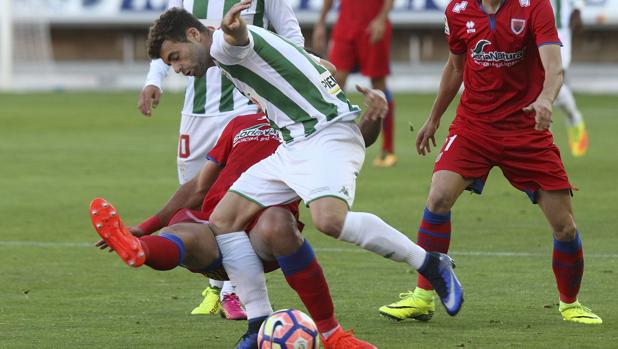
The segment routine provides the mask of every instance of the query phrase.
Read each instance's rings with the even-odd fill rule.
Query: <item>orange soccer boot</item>
[[[90,205],[90,214],[91,220],[95,229],[107,245],[115,251],[125,263],[133,267],[138,267],[144,264],[145,260],[145,255],[144,250],[138,238],[132,235],[124,225],[121,220],[116,210],[112,205],[102,198],[95,198]]]

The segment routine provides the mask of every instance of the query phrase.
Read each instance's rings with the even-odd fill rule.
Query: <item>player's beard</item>
[[[204,46],[200,46],[195,48],[195,54],[197,58],[197,64],[191,68],[193,77],[203,77],[206,73],[206,72],[209,67],[215,65],[210,56],[209,50],[203,47]]]

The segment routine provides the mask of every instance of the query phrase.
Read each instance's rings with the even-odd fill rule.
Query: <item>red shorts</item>
[[[434,167],[434,173],[441,170],[446,170],[455,172],[468,179],[472,179],[473,183],[467,189],[479,194],[481,193],[488,175],[492,167],[498,166],[512,186],[524,192],[529,196],[533,203],[537,203],[537,195],[539,190],[551,191],[556,190],[572,189],[561,159],[559,149],[553,143],[553,135],[548,131],[537,131],[533,130],[511,134],[499,134],[475,133],[465,129],[451,128],[445,143],[437,157]]]
[[[362,75],[372,78],[378,78],[387,76],[390,72],[390,49],[392,33],[392,25],[388,22],[383,38],[376,43],[372,44],[369,41],[369,35],[364,28],[356,31],[352,29],[348,30],[342,27],[335,29],[331,40],[331,44],[329,52],[329,61],[335,65],[338,70],[349,72],[359,69]],[[336,25],[342,26],[343,22]]]
[[[184,208],[178,210],[169,221],[168,226],[180,223],[194,223],[207,224],[209,216],[207,213],[200,211],[195,211]],[[212,279],[219,280],[230,280],[222,266],[217,268],[207,268],[207,270],[191,270],[192,272],[201,273]],[[298,229],[302,232],[304,225],[299,219],[299,201],[287,204],[277,205],[274,207],[280,207],[288,209],[293,214],[296,219]],[[263,261],[264,269],[266,273],[273,271],[279,268],[277,261]],[[255,217],[246,229],[248,235],[257,222],[265,210],[261,210]],[[221,264],[221,258],[214,263]]]

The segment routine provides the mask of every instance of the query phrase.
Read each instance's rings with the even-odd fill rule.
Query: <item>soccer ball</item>
[[[319,349],[319,337],[317,328],[313,320],[306,314],[298,310],[292,309],[283,309],[275,312],[268,317],[261,326],[258,336],[258,349]]]

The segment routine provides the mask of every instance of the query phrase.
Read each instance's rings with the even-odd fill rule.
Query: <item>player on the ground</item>
[[[443,71],[439,91],[429,117],[417,136],[416,147],[419,154],[426,155],[436,143],[434,137],[442,116],[464,82],[465,88],[447,139],[436,159],[429,196],[418,233],[417,243],[428,250],[447,253],[451,236],[451,208],[464,189],[480,194],[491,168],[497,165],[514,187],[528,194],[533,203],[538,204],[553,231],[554,240],[553,267],[560,298],[560,311],[565,320],[593,324],[602,322],[600,318],[578,302],[577,297],[583,273],[583,255],[579,233],[574,221],[571,203],[571,186],[549,129],[552,113],[552,104],[562,84],[562,68],[559,41],[549,0],[525,0],[515,1],[483,0],[479,2],[452,2],[447,6],[445,29],[450,50],[449,58]],[[419,276],[418,287],[413,291],[403,295],[401,301],[380,308],[380,314],[399,320],[410,318],[426,321],[432,317],[434,310],[434,294],[428,281]]]
[[[237,14],[250,5],[251,1],[242,1],[231,8],[222,21],[222,29],[214,31],[205,27],[190,14],[181,10],[169,10],[159,18],[150,30],[148,44],[150,58],[161,58],[176,71],[201,77],[209,66],[217,64],[239,90],[258,104],[266,113],[273,128],[279,131],[283,142],[274,154],[253,166],[238,179],[218,204],[210,218],[210,227],[217,236],[226,270],[231,280],[238,286],[239,296],[251,318],[254,306],[251,301],[252,292],[260,292],[265,287],[263,272],[256,265],[257,256],[251,256],[251,247],[248,238],[242,239],[242,233],[253,216],[263,208],[293,201],[302,198],[309,207],[313,222],[317,229],[331,236],[357,245],[393,260],[406,263],[431,280],[449,314],[454,315],[459,311],[463,302],[463,290],[452,269],[452,260],[446,255],[427,252],[376,216],[368,213],[348,212],[355,195],[355,181],[364,160],[364,144],[358,126],[353,121],[360,112],[360,108],[351,104],[328,70],[318,63],[302,48],[266,30],[253,26],[248,26]],[[387,112],[386,100],[382,95],[383,107],[366,112],[382,115]],[[242,267],[227,264],[226,260],[236,260]]]
[[[557,29],[559,37],[563,45],[561,49],[563,67],[565,71],[565,81],[556,99],[555,103],[567,116],[566,124],[569,147],[573,156],[578,157],[585,155],[588,147],[588,136],[583,117],[577,107],[575,99],[571,89],[568,83],[568,75],[566,75],[571,62],[572,40],[572,33],[581,30],[582,25],[581,10],[584,5],[584,1],[580,0],[551,0],[555,15]]]
[[[394,101],[391,94],[386,85],[386,78],[390,71],[390,51],[392,28],[388,15],[393,6],[393,0],[341,0],[338,18],[333,30],[328,58],[337,68],[335,78],[340,86],[345,87],[347,79],[350,73],[360,69],[361,74],[370,78],[372,87],[381,90],[386,94],[389,109],[383,123],[383,139],[381,153],[374,159],[373,166],[384,167],[390,167],[396,165],[397,159],[394,150]],[[326,52],[326,17],[332,6],[333,0],[324,0],[319,19],[314,28],[313,35],[313,49],[321,53]]]
[[[102,235],[111,234],[106,240],[115,245],[115,250],[125,261],[136,267],[145,264],[157,270],[169,270],[181,265],[194,272],[203,273],[216,279],[226,278],[221,266],[221,257],[214,235],[205,225],[216,204],[224,195],[232,183],[250,166],[273,153],[280,143],[277,133],[271,128],[266,117],[262,114],[236,117],[227,125],[214,148],[209,152],[207,161],[198,175],[180,187],[172,197],[155,216],[166,226],[159,235],[149,235],[155,231],[144,230],[139,226],[124,231],[117,215],[111,217],[112,206],[104,207],[105,201],[98,201],[94,203],[96,213],[93,217],[93,224]],[[315,258],[310,245],[299,233],[303,223],[298,222],[298,200],[289,204],[267,208],[256,216],[248,228],[252,244],[268,271],[274,270],[278,261],[284,260],[282,271],[291,287],[295,289],[315,321],[328,348],[370,348],[374,347],[356,339],[342,329],[335,317],[333,304],[321,267]],[[367,117],[362,119],[360,127],[366,144],[371,145],[378,136],[381,120]],[[257,333],[264,317],[250,318],[249,327],[238,348],[253,348],[256,344]],[[365,99],[369,109],[373,109],[373,103],[380,103],[378,92],[358,88],[369,96]],[[270,307],[266,292],[259,301],[267,311]],[[106,249],[107,244],[102,241],[96,245]],[[140,237],[139,241],[128,232]],[[190,210],[202,207],[199,212]]]
[[[234,89],[230,81],[221,75],[219,68],[215,66],[210,68],[203,77],[198,78],[187,76],[184,104],[181,113],[177,161],[179,183],[183,184],[197,175],[205,162],[206,154],[211,150],[224,127],[233,117],[254,113],[258,110],[254,104],[250,104],[240,92]],[[241,14],[242,18],[252,24],[266,28],[270,26],[278,33],[295,43],[302,46],[304,41],[297,19],[288,1],[282,0],[257,0]],[[246,315],[240,304],[230,284],[211,279],[210,286],[202,292],[204,298],[200,305],[193,309],[191,314],[220,314],[230,320],[245,319]],[[196,0],[190,1],[170,0],[167,8],[183,8],[202,20],[206,25],[218,27],[224,15],[235,2],[228,0]],[[152,61],[144,88],[140,94],[138,108],[144,115],[149,116],[160,101],[162,81],[169,71],[169,67],[159,59]],[[161,223],[154,218],[146,222],[147,227],[161,228]]]

